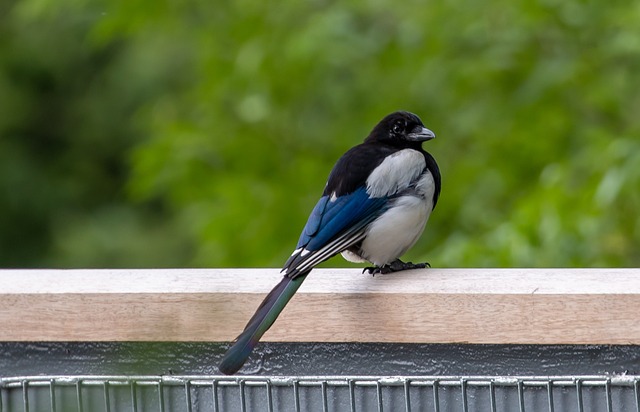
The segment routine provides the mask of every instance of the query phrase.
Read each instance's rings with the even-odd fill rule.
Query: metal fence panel
[[[0,378],[0,412],[97,412],[128,411],[132,412],[155,411],[165,412],[282,411],[364,411],[505,412],[560,411],[597,412],[640,412],[640,376],[544,377],[287,377],[155,376],[40,376]]]

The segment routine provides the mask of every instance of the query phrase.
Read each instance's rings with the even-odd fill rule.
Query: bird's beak
[[[421,142],[430,140],[436,137],[434,132],[422,126],[418,126],[412,130],[407,136],[409,140]]]

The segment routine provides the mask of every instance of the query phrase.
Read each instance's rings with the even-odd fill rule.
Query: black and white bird
[[[331,171],[322,196],[314,208],[302,232],[296,248],[282,268],[283,278],[267,296],[224,357],[218,369],[225,374],[233,374],[240,369],[263,334],[268,330],[312,269],[320,263],[339,253],[346,259],[353,262],[369,262],[374,265],[363,269],[372,274],[385,274],[408,269],[425,268],[429,264],[404,262],[398,259],[418,241],[438,200],[441,186],[441,175],[435,159],[422,148],[422,143],[435,138],[435,134],[424,126],[419,117],[409,112],[399,111],[386,116],[373,129],[363,143],[352,148],[341,157]]]

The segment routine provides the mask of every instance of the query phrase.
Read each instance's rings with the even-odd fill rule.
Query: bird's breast
[[[402,149],[386,157],[370,174],[366,182],[367,193],[372,197],[377,197],[392,196],[402,192],[411,186],[419,179],[426,169],[426,163],[423,154],[416,150],[410,149]]]
[[[399,258],[415,244],[422,234],[433,208],[433,199],[435,188],[435,181],[430,171],[426,169],[418,179],[402,194],[391,201],[389,209],[369,225],[366,235],[360,247],[360,256],[365,259],[377,265],[387,264]]]

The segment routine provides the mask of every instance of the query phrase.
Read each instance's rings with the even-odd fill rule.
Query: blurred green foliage
[[[277,4],[257,1],[172,1],[10,0],[0,4],[0,266],[45,267],[280,266],[290,253],[337,157],[362,140],[381,117],[400,108],[417,113],[439,137],[424,146],[438,159],[443,175],[443,193],[422,240],[406,257],[440,267],[489,266],[640,266],[640,3],[633,1],[458,1],[284,1]],[[326,265],[344,265],[336,258]]]

